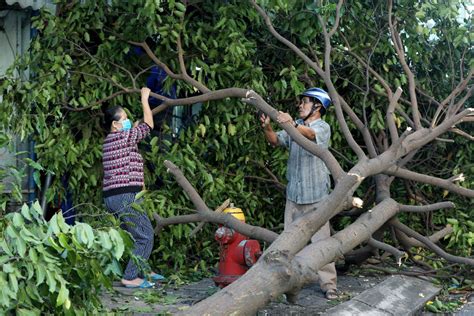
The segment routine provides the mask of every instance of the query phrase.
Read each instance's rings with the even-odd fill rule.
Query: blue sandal
[[[143,282],[139,285],[123,285],[127,288],[152,288],[155,284],[156,283],[150,282],[146,281],[148,280],[143,280]]]
[[[150,274],[148,277],[153,281],[162,281],[166,279],[167,278],[162,275],[156,273],[154,274]]]

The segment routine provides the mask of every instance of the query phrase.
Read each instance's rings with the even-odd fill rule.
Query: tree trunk
[[[331,262],[337,257],[342,255],[370,238],[371,234],[381,227],[386,221],[397,213],[398,204],[390,199],[386,199],[373,209],[371,213],[366,213],[345,229],[330,237],[307,246],[293,257],[288,252],[274,251],[266,251],[263,257],[244,275],[238,280],[207,299],[200,302],[185,312],[185,314],[204,315],[250,315],[255,313],[269,302],[282,294],[290,291],[314,280],[318,269]]]

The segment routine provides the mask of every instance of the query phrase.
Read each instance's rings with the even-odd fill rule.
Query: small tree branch
[[[219,213],[221,212],[228,207],[230,203],[230,199],[228,199],[222,203],[215,211],[215,212]],[[189,235],[189,237],[192,237],[204,227],[205,222],[200,222],[193,230]]]
[[[315,62],[312,60],[305,54],[295,45],[289,41],[281,35],[275,30],[269,17],[266,13],[260,6],[256,4],[255,0],[251,0],[252,4],[259,14],[261,15],[271,34],[281,42],[283,43],[297,54],[301,58],[311,67],[323,78],[325,74],[321,67]]]
[[[236,219],[236,218],[229,214],[217,213],[211,211],[195,189],[182,173],[179,168],[169,161],[165,160],[164,164],[168,169],[168,170],[175,178],[178,184],[181,186],[196,208],[197,212],[201,215],[200,221],[211,221],[220,223],[232,228],[247,236],[251,236],[257,239],[269,242],[273,242],[279,235],[261,227],[249,225]]]
[[[469,189],[459,186],[448,180],[422,174],[415,172],[402,168],[392,167],[383,172],[386,174],[406,179],[424,183],[434,185],[460,195],[472,198],[474,197],[474,190]]]
[[[330,37],[332,37],[335,33],[336,32],[339,25],[341,15],[340,12],[342,5],[344,1],[343,0],[339,0],[336,9],[336,15],[335,22],[333,26],[328,35]]]
[[[362,134],[365,144],[366,144],[369,155],[373,159],[377,154],[372,137],[368,128],[359,118],[352,109],[347,103],[340,95],[339,98],[342,107],[345,112],[346,112]]]
[[[408,205],[404,205],[400,204],[400,211],[405,212],[411,212],[422,213],[426,212],[439,210],[441,209],[454,208],[455,204],[452,202],[438,202],[440,203],[436,203],[428,205],[418,206]]]
[[[281,35],[275,30],[269,17],[261,7],[256,4],[255,0],[251,0],[252,4],[264,20],[271,34],[288,47],[307,63],[307,65],[313,68],[324,81],[327,87],[336,111],[336,115],[342,131],[347,141],[354,152],[355,152],[359,159],[366,159],[366,155],[354,139],[349,129],[345,120],[341,105],[339,101],[339,96],[331,80],[330,73],[330,57],[331,47],[329,37],[326,29],[326,25],[318,14],[318,18],[320,21],[325,39],[325,60],[324,71],[317,63],[313,61],[295,45]]]
[[[418,240],[427,246],[431,250],[443,258],[451,262],[452,262],[474,266],[474,259],[455,256],[447,253],[435,244],[428,238],[418,233],[400,222],[396,219],[393,219],[388,222],[397,229],[401,231],[407,235],[412,237]]]
[[[448,131],[450,131],[466,138],[472,141],[474,141],[474,136],[473,136],[458,128],[452,128]]]
[[[150,70],[155,66],[153,65],[148,67],[147,67],[142,70],[139,72],[133,77],[134,81],[136,81],[138,77],[139,77],[143,74]]]
[[[265,179],[263,180],[271,181],[281,188],[285,189],[286,187],[285,185],[281,183],[277,176],[264,164],[259,162],[255,160],[249,160],[251,161],[255,164],[260,167],[270,176],[272,180]],[[245,177],[251,178],[251,176],[247,176]]]
[[[393,43],[399,60],[401,64],[404,71],[408,78],[410,99],[411,102],[413,119],[415,125],[415,129],[419,129],[422,127],[421,122],[416,93],[415,89],[416,85],[414,76],[407,63],[405,59],[405,55],[402,41],[398,32],[395,26],[392,21],[392,4],[393,6],[392,0],[388,0],[388,17],[389,27]]]
[[[368,245],[372,246],[372,247],[380,249],[392,254],[395,258],[398,265],[400,266],[401,264],[401,260],[406,254],[405,252],[401,251],[396,248],[392,246],[377,240],[371,237],[368,241]]]
[[[149,57],[153,62],[159,66],[166,72],[168,76],[174,79],[181,80],[183,80],[183,76],[181,74],[177,74],[172,71],[168,66],[159,59],[157,57],[153,52],[146,42],[140,42],[128,41],[130,44],[141,47],[143,48]]]
[[[155,234],[159,234],[160,231],[165,227],[170,225],[181,224],[186,224],[200,221],[202,218],[201,214],[191,214],[175,216],[167,218],[164,218],[160,216],[156,213],[154,213],[153,216],[155,218],[156,222],[155,230]]]
[[[387,126],[388,126],[392,142],[394,142],[398,141],[399,136],[398,135],[398,131],[395,123],[394,116],[394,111],[402,92],[402,88],[398,87],[395,93],[392,97],[388,97],[390,101],[386,116]]]
[[[245,175],[243,177],[244,179],[255,180],[263,182],[270,183],[276,186],[277,189],[283,192],[285,192],[286,188],[287,187],[283,184],[281,182],[266,178],[257,176]],[[238,175],[234,173],[228,173],[227,171],[226,175],[233,176],[233,177]]]
[[[122,91],[118,91],[104,98],[99,100],[92,103],[88,106],[80,108],[75,108],[70,106],[66,104],[63,104],[62,107],[67,110],[75,112],[79,112],[91,109],[92,108],[109,100],[113,99],[119,95],[125,94],[132,93],[131,91],[121,90]]]
[[[419,241],[413,238],[408,236],[402,232],[398,230],[396,230],[396,234],[397,238],[399,238],[402,243],[407,250],[407,252],[410,247],[422,247],[426,248],[427,246]],[[428,238],[434,243],[436,243],[442,238],[453,232],[453,228],[449,223],[446,227],[441,230],[434,233],[430,236]],[[391,228],[394,230],[393,226]]]
[[[467,92],[462,99],[461,99],[453,106],[449,108],[448,112],[448,116],[451,116],[457,113],[464,105],[467,100],[471,97],[474,90],[474,86],[472,86]]]
[[[181,71],[183,78],[184,81],[190,84],[195,87],[204,94],[209,92],[212,91],[205,86],[205,85],[194,79],[189,76],[186,70],[186,68],[184,60],[184,52],[181,43],[181,37],[179,36],[177,40],[178,53],[178,57]]]
[[[439,116],[441,112],[452,99],[454,98],[466,88],[474,73],[474,69],[471,69],[469,73],[465,79],[461,81],[451,93],[440,103],[434,116],[432,120],[431,127],[432,127],[436,126]]]
[[[346,53],[354,57],[364,68],[368,69],[371,74],[377,79],[384,88],[389,98],[390,99],[393,93],[389,85],[384,78],[369,65],[359,56],[353,52],[352,51],[350,47],[348,47],[348,49],[344,51]]]
[[[95,74],[83,72],[81,71],[76,71],[70,70],[71,73],[80,74],[86,76],[93,77],[100,80],[107,81],[113,85],[123,90],[126,90],[126,88],[117,82],[113,80],[110,78],[106,78]]]

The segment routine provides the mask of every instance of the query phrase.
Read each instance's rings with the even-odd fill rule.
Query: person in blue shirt
[[[282,146],[289,149],[289,156],[287,164],[287,179],[286,202],[284,218],[284,224],[285,230],[296,219],[312,209],[315,205],[329,193],[330,184],[329,171],[324,162],[319,158],[301,147],[283,130],[277,132],[273,130],[268,116],[262,114],[260,118],[266,139],[274,146]],[[300,94],[300,101],[297,106],[299,118],[295,120],[287,113],[281,112],[276,119],[280,123],[291,123],[303,136],[324,148],[328,149],[331,132],[330,125],[321,119],[330,105],[331,100],[327,92],[320,88],[311,88]],[[331,300],[338,298],[336,282],[337,276],[334,262],[321,268],[318,272],[319,282],[322,290],[325,294],[326,298]],[[330,227],[328,222],[317,232],[312,236],[311,240],[314,244],[318,240],[330,237]]]

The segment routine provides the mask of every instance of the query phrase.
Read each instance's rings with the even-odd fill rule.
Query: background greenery
[[[39,190],[42,177],[48,172],[55,175],[46,198],[53,203],[67,194],[60,178],[67,175],[74,202],[83,222],[99,219],[103,223],[110,221],[109,217],[89,217],[105,214],[101,191],[101,146],[105,133],[101,125],[103,107],[125,105],[134,121],[141,117],[139,94],[123,93],[101,104],[95,102],[121,90],[134,87],[130,74],[137,74],[153,63],[126,41],[146,41],[158,57],[175,71],[179,72],[176,43],[179,34],[182,39],[188,73],[211,89],[231,87],[251,88],[266,98],[275,108],[292,112],[296,95],[309,86],[324,86],[315,73],[301,60],[272,37],[251,5],[244,1],[188,1],[186,6],[178,1],[92,1],[76,2],[58,1],[57,15],[42,11],[33,20],[37,32],[28,54],[19,58],[0,84],[0,93],[5,97],[0,106],[0,121],[9,131],[2,134],[5,139],[17,134],[21,139],[34,138],[37,161],[25,160],[26,164],[35,169],[35,180]],[[265,142],[253,109],[237,100],[228,99],[203,104],[199,115],[188,121],[177,137],[172,136],[169,112],[161,115],[164,122],[142,145],[147,164],[146,181],[149,190],[142,206],[150,215],[155,212],[164,217],[190,213],[193,206],[162,164],[166,158],[180,167],[211,208],[215,208],[228,198],[245,212],[248,223],[278,231],[283,227],[284,191],[272,181],[264,167],[268,168],[284,185],[287,153],[280,149],[273,149]],[[368,124],[374,137],[383,137],[385,133],[384,113],[388,104],[382,88],[344,49],[350,43],[352,51],[368,61],[393,88],[400,86],[408,92],[407,81],[391,45],[387,25],[387,8],[384,2],[366,0],[344,4],[340,30],[333,39],[333,79],[339,92]],[[410,0],[401,0],[394,9],[410,63],[420,88],[438,100],[447,96],[459,80],[461,70],[465,76],[473,65],[472,50],[472,19],[457,22],[462,1],[453,0],[435,4]],[[401,218],[419,231],[429,234],[450,222],[456,231],[443,242],[452,254],[471,255],[474,233],[472,201],[430,186],[397,179],[392,187],[392,196],[403,204],[430,203],[447,199],[456,202],[456,209],[431,213],[427,215],[405,214]],[[193,275],[197,277],[212,272],[218,256],[217,243],[212,239],[216,225],[209,224],[194,238],[187,237],[195,224],[166,227],[157,238],[151,262],[163,274]],[[261,0],[260,4],[268,10],[278,31],[316,59],[322,60],[324,50],[321,29],[314,12],[319,12],[332,26],[336,6],[334,1],[291,1]],[[472,188],[474,176],[474,145],[461,136],[450,133],[444,136],[455,142],[434,142],[418,152],[410,166],[412,170],[444,178],[463,173],[467,180],[460,185]],[[339,130],[334,113],[330,110],[326,117],[332,128],[332,150],[347,171],[356,159]],[[198,93],[187,84],[167,78],[164,84],[167,90],[175,87],[180,98]],[[369,179],[357,190],[369,209],[373,202],[373,181]],[[429,119],[437,108],[430,99],[419,96],[420,112]],[[339,230],[352,221],[351,217],[338,217],[332,221],[335,228]],[[16,80],[14,73],[30,72],[30,80]],[[3,212],[10,196],[2,195],[0,206]],[[145,85],[146,72],[137,79],[137,87]],[[396,121],[403,130],[408,125],[400,115]],[[354,126],[349,124],[356,138],[362,140]],[[401,101],[401,107],[409,113],[409,106]],[[444,263],[425,259],[435,266]],[[459,127],[470,130],[465,123]],[[465,106],[472,106],[472,99]]]

